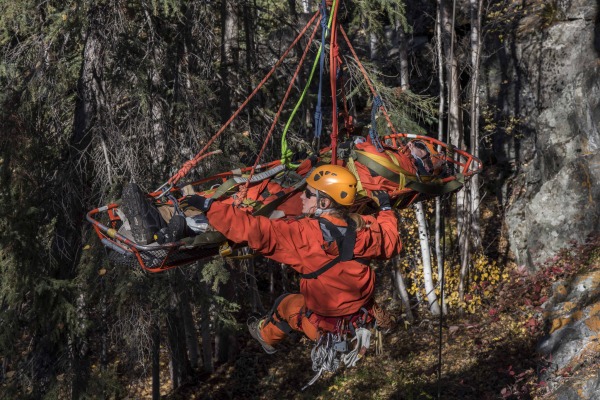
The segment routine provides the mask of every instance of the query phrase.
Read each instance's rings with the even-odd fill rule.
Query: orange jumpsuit
[[[265,217],[251,215],[235,207],[215,201],[207,213],[210,224],[229,239],[237,243],[246,242],[250,248],[275,261],[287,264],[301,274],[307,274],[318,270],[338,255],[337,243],[324,241],[318,219],[308,218],[285,220],[271,220]],[[314,316],[311,321],[313,326],[304,326],[306,317],[297,317],[305,307],[315,314],[328,317],[349,315],[358,312],[362,306],[370,300],[373,294],[375,279],[374,273],[369,266],[354,260],[340,262],[315,279],[300,279],[300,295],[290,295],[282,301],[277,310],[280,316],[288,321],[293,329],[302,331],[313,340],[318,337]],[[398,254],[402,248],[397,226],[397,220],[394,211],[380,211],[376,216],[363,216],[367,226],[357,232],[354,253],[354,258],[390,258]],[[281,340],[286,335],[272,324],[267,324],[262,327],[261,334],[266,343],[273,344]],[[337,226],[347,226],[344,220],[323,214],[321,217],[329,220]]]

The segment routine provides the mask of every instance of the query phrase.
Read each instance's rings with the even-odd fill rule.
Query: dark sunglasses
[[[317,193],[315,193],[311,192],[308,188],[305,188],[304,193],[305,197],[308,199],[312,198],[317,196]]]

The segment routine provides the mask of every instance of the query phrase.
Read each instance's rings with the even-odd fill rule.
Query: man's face
[[[307,186],[301,195],[302,205],[302,213],[304,214],[311,215],[315,213],[317,206],[317,197],[316,190],[310,186]]]

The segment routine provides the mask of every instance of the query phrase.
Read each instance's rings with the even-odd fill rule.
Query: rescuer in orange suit
[[[187,197],[182,201],[205,212],[210,224],[233,242],[247,242],[249,247],[266,257],[290,266],[301,275],[299,294],[288,294],[280,297],[267,317],[261,320],[256,319],[248,324],[251,335],[259,341],[266,352],[270,354],[276,351],[273,346],[294,331],[302,332],[312,340],[317,340],[321,331],[333,331],[335,318],[354,315],[371,302],[374,290],[375,276],[369,265],[369,260],[375,258],[388,259],[398,254],[402,247],[398,232],[396,214],[391,209],[389,195],[384,191],[374,193],[379,201],[380,211],[374,216],[363,216],[349,213],[348,206],[353,204],[356,194],[357,179],[348,169],[337,165],[324,165],[316,168],[308,175],[306,188],[301,196],[304,218],[285,220],[271,220],[265,217],[251,215],[231,205],[197,195]]]

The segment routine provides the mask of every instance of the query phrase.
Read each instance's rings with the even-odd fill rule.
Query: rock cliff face
[[[485,66],[485,93],[488,103],[496,105],[499,114],[511,117],[514,130],[494,141],[494,154],[499,163],[508,166],[512,175],[503,184],[502,201],[506,211],[505,218],[511,248],[519,263],[533,269],[568,245],[570,241],[583,242],[588,235],[600,232],[600,16],[600,0],[558,0],[554,6],[547,6],[541,18],[525,17],[515,23],[513,32],[507,32],[508,44],[504,43],[496,57],[489,59]],[[540,343],[538,349],[548,362],[548,367],[540,378],[548,383],[552,399],[600,399],[600,381],[597,369],[600,333],[600,273],[597,269],[566,282],[555,283],[552,298],[544,305],[543,318],[547,327],[547,335]]]
[[[501,113],[512,116],[516,126],[511,135],[500,138],[495,143],[494,153],[498,160],[512,167],[515,176],[504,183],[506,214],[505,218],[512,250],[520,264],[533,268],[554,254],[571,240],[583,242],[588,234],[600,231],[600,26],[598,14],[600,0],[559,0],[554,8],[548,8],[553,14],[544,16],[546,25],[542,28],[540,20],[522,19],[516,25],[508,44],[485,64],[485,92],[488,101],[497,106]]]
[[[600,296],[600,270],[594,270],[575,277],[570,281],[557,282],[553,287],[553,295],[544,305],[543,316],[547,326],[547,336],[539,343],[538,350],[544,356],[548,363],[548,367],[542,373],[541,380],[547,382],[548,387],[553,394],[552,398],[565,399],[596,399],[600,397],[600,378],[597,367],[600,348],[600,304],[598,300]]]

